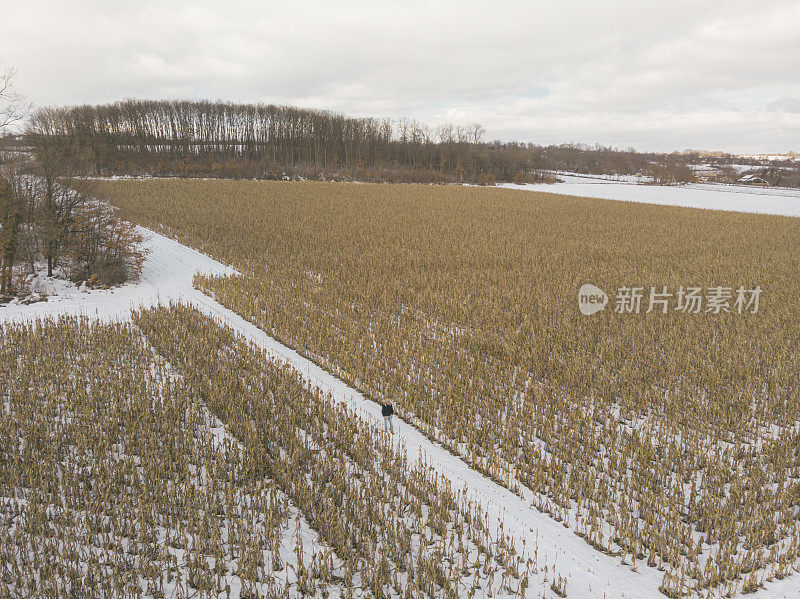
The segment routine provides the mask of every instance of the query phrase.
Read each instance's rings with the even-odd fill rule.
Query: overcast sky
[[[543,143],[581,142],[647,150],[720,149],[736,152],[800,152],[800,1],[712,0],[543,2],[326,0],[277,2],[248,0],[3,0],[0,10],[0,61],[18,70],[17,89],[37,105],[97,103],[129,98],[182,98],[264,102],[326,108],[356,116],[411,117],[427,122],[483,123],[488,137]]]

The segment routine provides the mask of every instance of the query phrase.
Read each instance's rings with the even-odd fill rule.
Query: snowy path
[[[472,469],[463,461],[396,417],[396,438],[404,443],[410,458],[423,458],[458,489],[463,489],[472,500],[480,503],[488,513],[491,522],[502,520],[505,532],[514,538],[520,550],[524,539],[529,555],[538,546],[539,581],[544,578],[542,570],[547,564],[549,581],[559,574],[568,578],[567,591],[569,599],[644,599],[665,597],[657,590],[663,573],[639,563],[637,573],[616,558],[597,552],[570,530],[531,506],[532,494],[518,496]],[[75,292],[71,295],[28,306],[0,306],[0,321],[21,321],[65,314],[80,314],[108,321],[130,319],[130,309],[178,300],[189,303],[238,332],[276,358],[291,364],[311,383],[337,400],[355,407],[366,420],[382,428],[379,406],[296,352],[278,342],[250,322],[193,288],[192,281],[196,273],[234,273],[235,271],[194,250],[161,235],[143,229],[149,253],[140,282],[111,291]],[[800,583],[797,575],[769,585],[755,597],[766,599],[797,597]],[[538,575],[533,575],[528,597],[556,597],[547,583],[535,584]]]
[[[57,296],[51,296],[48,301],[25,305],[13,304],[0,307],[0,321],[23,321],[51,316],[81,314],[104,321],[129,320],[131,308],[146,307],[179,299],[193,290],[193,278],[196,273],[207,274],[236,274],[235,270],[225,266],[198,251],[142,227],[136,227],[145,237],[144,246],[148,252],[139,281],[110,290],[94,290],[84,291],[67,287]]]

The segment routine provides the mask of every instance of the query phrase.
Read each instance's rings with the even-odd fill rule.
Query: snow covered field
[[[567,592],[569,598],[647,598],[664,597],[658,590],[663,573],[638,562],[636,571],[629,565],[621,565],[618,559],[596,551],[569,529],[532,506],[533,497],[530,492],[516,495],[473,470],[463,461],[401,420],[397,429],[397,441],[404,444],[411,458],[424,458],[453,483],[454,489],[464,489],[470,499],[480,502],[493,522],[502,522],[503,533],[511,536],[531,554],[536,550],[539,572],[528,591],[529,597],[554,596],[547,581],[553,579],[556,573],[568,577]],[[130,319],[130,309],[178,300],[189,303],[233,329],[277,358],[292,365],[312,383],[338,400],[357,408],[364,418],[378,427],[382,426],[379,406],[291,349],[279,343],[254,325],[193,288],[192,281],[196,273],[235,274],[234,270],[176,241],[144,229],[149,252],[140,281],[114,290],[66,290],[65,295],[28,306],[0,306],[0,321],[23,321],[62,314],[81,314],[106,321]],[[788,190],[756,189],[694,185],[686,187],[668,188],[566,176],[566,182],[554,185],[505,186],[514,188],[658,204],[800,216],[800,191],[782,194]],[[800,580],[796,575],[770,584],[755,597],[774,599],[800,596]]]
[[[704,184],[691,184],[680,186],[668,186],[646,185],[636,183],[635,178],[627,177],[617,180],[608,178],[558,174],[563,183],[522,185],[508,184],[499,185],[507,188],[613,200],[708,209],[791,216],[800,216],[800,189],[756,187],[740,185]]]

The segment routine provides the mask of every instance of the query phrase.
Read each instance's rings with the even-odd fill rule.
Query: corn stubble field
[[[13,596],[225,597],[352,596],[456,596],[479,591],[505,596],[524,594],[532,560],[523,560],[507,538],[492,539],[481,510],[454,492],[424,464],[409,465],[405,456],[350,411],[307,387],[295,371],[272,361],[193,308],[175,305],[135,313],[133,325],[103,325],[73,318],[0,328],[0,374],[11,383],[5,392],[0,428],[2,445],[0,554],[4,589]]]
[[[169,234],[239,269],[240,277],[197,277],[195,286],[376,400],[391,398],[403,418],[503,486],[533,489],[537,507],[625,565],[663,570],[662,592],[669,596],[747,593],[795,571],[800,550],[800,437],[797,372],[800,223],[788,218],[701,211],[478,188],[317,183],[154,180],[97,182],[98,190],[133,221]],[[137,313],[132,326],[60,322],[57,346],[45,344],[43,331],[6,326],[2,343],[4,376],[32,371],[27,365],[58,358],[64,368],[40,369],[11,386],[0,414],[5,447],[16,447],[28,430],[41,446],[54,429],[71,435],[43,456],[25,445],[3,456],[0,496],[15,498],[4,503],[4,575],[22,584],[37,562],[58,569],[62,588],[77,581],[87,559],[100,560],[107,583],[132,585],[137,571],[154,595],[175,584],[213,594],[233,585],[244,593],[418,595],[522,594],[535,559],[504,538],[493,539],[481,513],[422,465],[411,470],[403,454],[348,411],[304,386],[302,380],[187,306],[174,306]],[[610,309],[586,318],[577,311],[577,289],[589,281],[610,292],[620,286],[761,286],[765,291],[758,314],[616,314]],[[214,418],[227,433],[219,455],[197,422]],[[320,536],[313,551],[286,530],[306,526]],[[108,400],[91,381],[117,388],[110,413],[99,410]],[[54,462],[60,465],[61,486],[47,480],[42,470]],[[54,558],[67,546],[72,551],[63,563]],[[569,592],[559,577],[552,590]],[[49,534],[33,533],[47,521]],[[115,494],[110,509],[101,499]]]

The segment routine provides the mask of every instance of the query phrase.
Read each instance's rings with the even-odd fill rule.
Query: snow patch
[[[83,315],[106,322],[130,320],[131,309],[146,307],[181,299],[193,291],[193,279],[196,274],[213,275],[234,275],[238,272],[201,253],[174,240],[144,228],[137,227],[138,232],[144,236],[144,249],[148,251],[139,280],[111,289],[89,289],[84,286],[80,287],[61,279],[50,279],[42,275],[37,275],[31,290],[48,296],[47,301],[25,305],[15,302],[0,306],[0,322],[21,322],[62,315]]]
[[[499,187],[583,197],[642,203],[728,211],[800,217],[800,189],[790,188],[754,188],[742,185],[704,184],[699,183],[676,186],[646,185],[632,181],[618,181],[602,177],[593,177],[559,174],[563,182],[550,184],[533,184],[519,185],[508,183],[500,184]]]

